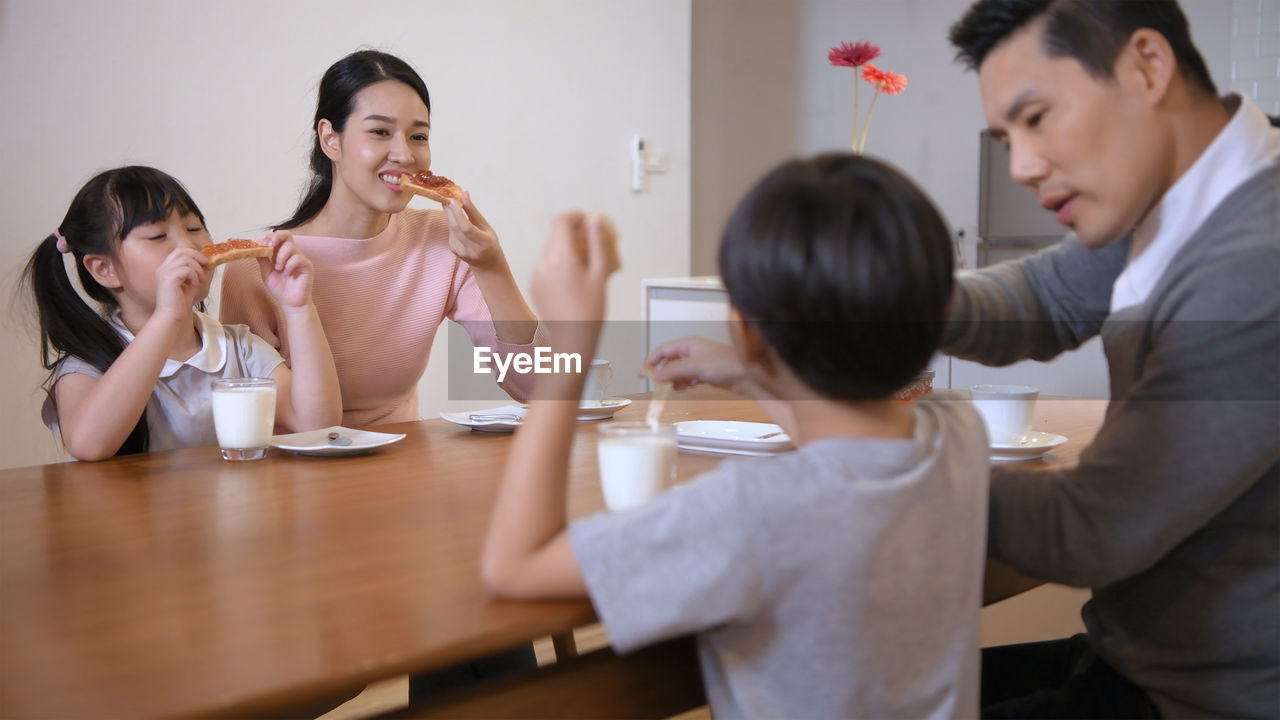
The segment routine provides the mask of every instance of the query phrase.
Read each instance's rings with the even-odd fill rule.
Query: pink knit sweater
[[[476,347],[492,347],[496,354],[529,348],[497,341],[489,310],[467,264],[458,259],[448,248],[448,224],[442,211],[410,209],[392,215],[386,230],[371,239],[355,239],[295,235],[295,243],[315,264],[313,297],[336,363],[344,405],[343,425],[353,427],[420,419],[417,384],[426,367],[436,331],[447,316],[464,326]],[[222,287],[220,316],[223,323],[243,323],[289,358],[289,346],[280,310],[267,291],[256,263],[228,263]],[[528,396],[534,376],[510,372],[501,387],[519,401]]]

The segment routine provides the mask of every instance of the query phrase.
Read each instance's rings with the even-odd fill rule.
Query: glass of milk
[[[268,378],[238,378],[214,380],[212,386],[212,409],[216,434],[223,459],[234,461],[258,460],[266,456],[273,430],[277,389],[275,381]]]
[[[675,478],[677,439],[675,426],[668,424],[651,425],[644,422],[615,422],[599,427],[598,454],[600,475],[605,503],[610,511],[620,511],[641,505],[658,494]]]

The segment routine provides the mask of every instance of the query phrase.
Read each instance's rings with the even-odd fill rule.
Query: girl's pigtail
[[[23,277],[32,294],[39,322],[42,366],[51,372],[45,384],[45,391],[53,398],[52,378],[57,365],[68,356],[78,357],[104,373],[124,350],[126,342],[103,316],[86,302],[77,291],[64,265],[64,254],[58,248],[58,237],[52,233],[39,244],[26,265]],[[149,440],[145,411],[117,454],[127,454],[146,451]],[[82,259],[75,253],[69,253],[78,261]]]

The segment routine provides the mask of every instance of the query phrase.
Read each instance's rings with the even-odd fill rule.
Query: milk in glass
[[[603,494],[606,505],[611,511],[620,511],[641,505],[661,492],[667,483],[674,479],[677,449],[675,432],[672,426],[663,424],[654,429],[645,423],[617,423],[600,428],[598,455]]]
[[[215,381],[212,394],[212,408],[216,435],[224,458],[230,460],[249,460],[264,457],[272,435],[275,412],[276,392],[275,381],[265,378],[242,378]]]

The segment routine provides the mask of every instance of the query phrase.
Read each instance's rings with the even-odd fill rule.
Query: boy
[[[731,302],[731,334],[745,373],[738,387],[761,401],[800,448],[777,458],[732,461],[631,511],[588,517],[566,528],[565,483],[581,376],[553,375],[540,378],[525,424],[514,440],[482,557],[485,582],[498,595],[521,598],[590,597],[618,652],[696,632],[708,698],[715,717],[973,717],[978,711],[978,620],[985,546],[987,443],[982,423],[966,403],[929,400],[904,405],[892,396],[924,367],[938,343],[952,282],[952,257],[948,229],[920,189],[881,162],[851,155],[829,155],[784,164],[764,177],[739,204],[723,235],[719,265]],[[601,218],[560,216],[534,278],[533,296],[541,317],[556,324],[554,350],[592,356],[598,338],[607,276],[614,270],[612,230]]]

